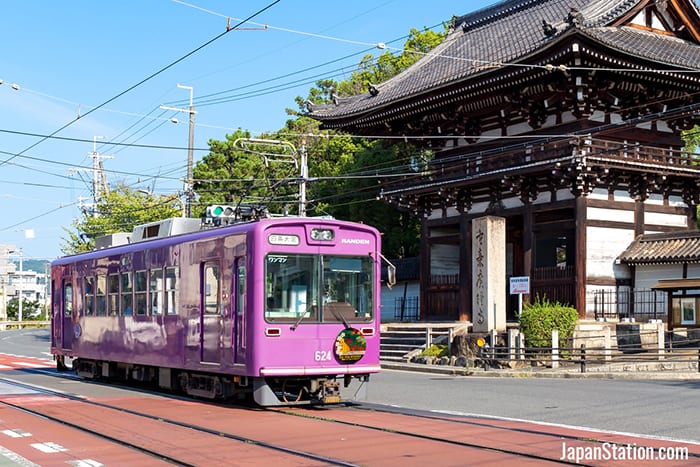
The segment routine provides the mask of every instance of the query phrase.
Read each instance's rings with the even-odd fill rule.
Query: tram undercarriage
[[[156,386],[162,389],[184,393],[193,397],[216,400],[245,399],[252,395],[255,402],[261,406],[318,404],[333,404],[341,402],[341,385],[335,376],[301,377],[282,377],[250,378],[246,376],[233,376],[211,373],[204,373],[184,370],[78,358],[72,362],[72,368],[78,376],[88,379],[98,380],[141,383]],[[346,375],[343,379],[344,387],[348,387],[353,379],[358,380],[363,393],[370,375]],[[57,360],[57,368],[60,372],[69,370],[63,360]],[[359,389],[354,396],[360,394]]]

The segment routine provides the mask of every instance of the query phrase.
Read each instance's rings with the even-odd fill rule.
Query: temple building
[[[336,98],[332,104],[311,106],[308,115],[322,122],[322,127],[359,135],[378,135],[407,138],[428,161],[414,166],[415,175],[385,183],[382,194],[384,201],[421,218],[420,297],[421,320],[478,320],[483,310],[504,308],[507,319],[514,319],[518,300],[508,293],[508,277],[529,277],[529,299],[537,295],[574,306],[582,317],[591,314],[593,290],[629,285],[631,279],[616,260],[639,235],[697,229],[696,207],[700,201],[700,155],[683,151],[682,130],[691,130],[700,119],[700,11],[693,0],[507,0],[454,19],[446,40],[408,69],[383,83],[373,83],[367,94]],[[504,304],[479,292],[484,257],[480,241],[491,241],[504,255],[502,267]],[[482,217],[502,226],[502,239],[488,230],[480,230]]]

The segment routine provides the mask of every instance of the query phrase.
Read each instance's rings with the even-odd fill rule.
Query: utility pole
[[[300,217],[306,217],[306,184],[308,177],[308,167],[306,147],[306,141],[304,137],[301,142],[301,147],[299,152],[300,156],[300,171],[299,194],[299,206],[298,211]]]
[[[101,200],[101,196],[105,189],[103,165],[101,163],[101,159],[112,158],[112,156],[104,156],[97,153],[96,144],[97,139],[101,139],[105,136],[93,136],[93,152],[88,154],[93,160],[93,204],[92,217],[99,217],[98,206]]]
[[[22,305],[23,299],[23,255],[23,251],[20,246],[18,253],[19,253],[19,271],[18,294],[18,322],[22,323],[23,319],[23,309]]]
[[[161,105],[160,108],[166,110],[172,110],[180,112],[187,112],[189,115],[189,132],[188,145],[187,168],[187,174],[184,186],[185,190],[185,207],[183,215],[188,218],[191,217],[191,211],[194,197],[193,188],[193,160],[194,138],[194,134],[195,116],[196,112],[193,103],[193,87],[177,84],[177,88],[186,89],[190,91],[190,100],[189,109],[183,109]]]
[[[308,180],[308,165],[305,139],[302,139],[302,144],[299,151],[290,143],[286,141],[249,138],[240,138],[234,141],[234,146],[252,153],[258,154],[264,158],[265,166],[268,167],[270,162],[294,164],[300,171],[299,184],[299,198],[298,213],[300,217],[306,217],[306,184]],[[298,154],[299,160],[296,159]]]

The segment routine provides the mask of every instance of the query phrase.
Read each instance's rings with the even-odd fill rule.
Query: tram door
[[[202,263],[200,270],[201,272],[200,284],[201,308],[200,326],[201,324],[200,343],[200,361],[206,363],[221,363],[221,338],[223,326],[223,308],[221,288],[221,270],[218,263],[210,262]]]
[[[234,363],[245,363],[245,357],[246,339],[245,330],[246,322],[245,318],[246,304],[246,277],[245,258],[241,257],[236,260],[235,265],[234,285],[231,289],[235,292],[234,299],[235,301],[233,306],[234,312],[234,331],[233,335]]]
[[[73,313],[74,309],[73,292],[73,286],[69,278],[63,278],[62,283],[61,304],[59,312],[62,316],[61,320],[62,322],[61,345],[62,349],[67,350],[71,350],[73,344],[74,328]]]

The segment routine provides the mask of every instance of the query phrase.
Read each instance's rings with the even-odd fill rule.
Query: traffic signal
[[[206,208],[206,216],[209,218],[226,218],[226,219],[235,217],[236,213],[236,209],[232,206],[228,205],[211,205]]]

